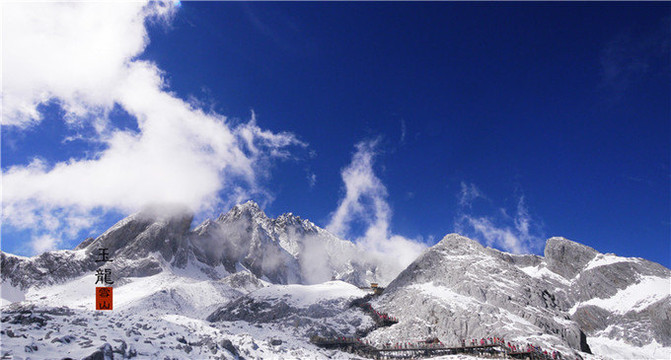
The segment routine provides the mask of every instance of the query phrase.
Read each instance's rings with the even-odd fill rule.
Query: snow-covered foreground
[[[223,305],[242,295],[238,292],[225,292],[232,289],[217,281],[199,281],[162,273],[151,277],[130,279],[114,290],[115,307],[113,311],[93,311],[94,279],[86,276],[64,285],[58,285],[26,292],[24,301],[2,306],[2,349],[0,355],[15,359],[43,359],[82,358],[90,355],[109,344],[114,358],[183,359],[234,359],[238,357],[256,359],[353,359],[351,354],[321,349],[309,343],[308,329],[294,321],[266,323],[255,323],[244,321],[224,321],[210,322],[203,319],[212,307]],[[315,285],[270,285],[250,294],[258,299],[282,301],[300,308],[313,308],[316,304],[350,300],[367,293],[341,280]],[[192,316],[184,316],[182,309],[188,309]],[[62,304],[68,307],[54,307],[48,304]],[[171,301],[171,306],[159,306]]]
[[[17,359],[42,359],[83,358],[90,355],[107,343],[111,345],[115,358],[163,359],[167,357],[179,359],[234,359],[238,355],[245,358],[276,359],[320,359],[330,357],[342,359],[350,358],[346,353],[324,352],[302,339],[273,326],[254,325],[244,322],[212,323],[179,315],[168,315],[140,314],[122,311],[116,312],[73,311],[60,314],[53,310],[39,314],[33,313],[31,324],[4,324],[2,338],[2,355]],[[10,311],[2,315],[21,321],[20,315]],[[280,345],[272,345],[272,340],[282,340]],[[47,319],[46,324],[41,327],[39,319]]]
[[[671,348],[662,346],[656,342],[640,347],[629,345],[623,342],[604,337],[590,337],[588,340],[593,352],[597,353],[608,354],[610,358],[615,360],[624,359],[635,359],[640,360],[655,359],[666,360],[671,359]]]
[[[222,321],[210,322],[197,317],[189,317],[165,308],[148,306],[140,307],[132,303],[150,304],[152,299],[161,300],[165,288],[178,289],[186,287],[187,292],[198,296],[179,299],[181,305],[190,309],[210,308],[216,300],[208,295],[216,294],[221,301],[228,300],[206,281],[179,282],[164,273],[148,278],[132,279],[115,291],[115,311],[92,311],[93,296],[88,290],[90,279],[83,277],[67,288],[58,285],[27,293],[24,301],[2,307],[2,356],[15,359],[43,359],[84,358],[98,352],[101,356],[106,350],[115,359],[137,358],[142,359],[233,359],[237,358],[256,359],[354,359],[359,357],[349,353],[319,348],[308,342],[309,327],[297,325],[296,318],[308,323],[304,318],[296,317],[289,321],[258,323],[243,321]],[[315,285],[270,285],[247,295],[257,301],[278,301],[305,309],[313,309],[317,305],[342,300],[346,301],[367,294],[355,286],[338,281]],[[628,352],[625,345],[606,341],[598,342],[594,339],[598,349],[630,358],[636,352]],[[472,356],[454,355],[434,358],[456,360],[479,359]],[[47,305],[47,299],[56,299],[58,303],[71,305],[67,307],[54,308]],[[586,355],[585,359],[601,359]],[[649,349],[653,355],[662,353]]]
[[[310,331],[315,328],[315,322],[322,322],[320,326],[334,326],[337,321],[341,323],[360,323],[360,329],[369,326],[368,318],[355,309],[347,309],[342,306],[352,299],[364,296],[368,293],[346,282],[334,281],[316,285],[267,285],[246,295],[255,306],[262,303],[285,304],[298,311],[276,321],[208,321],[203,319],[214,307],[233,302],[233,298],[242,295],[220,281],[208,281],[176,276],[168,273],[162,273],[149,277],[128,279],[115,290],[115,311],[93,311],[93,280],[87,275],[66,285],[58,285],[25,292],[25,300],[2,306],[2,356],[15,359],[45,359],[84,358],[97,352],[101,356],[106,352],[115,359],[237,359],[357,359],[354,354],[318,348],[309,342]],[[638,359],[644,353],[648,359],[669,359],[669,349],[651,345],[642,349],[605,338],[589,338],[595,353],[610,354],[615,359]],[[319,318],[314,311],[321,306],[342,313],[332,317]],[[479,359],[473,356],[454,355],[433,358],[454,360]],[[585,359],[604,359],[604,357],[582,354]],[[68,307],[53,307],[48,304],[62,304]],[[422,288],[417,291],[429,291],[435,288]]]
[[[361,359],[355,355],[335,350],[326,350],[314,346],[302,335],[302,330],[279,324],[252,324],[242,321],[213,323],[180,315],[155,315],[148,308],[146,314],[127,311],[98,312],[86,310],[33,309],[32,314],[24,324],[4,324],[2,338],[2,355],[14,359],[44,359],[83,358],[92,354],[108,343],[114,359],[234,359],[238,358],[253,359]],[[451,355],[432,358],[444,360],[476,360],[485,358],[463,355]],[[14,319],[21,316],[10,307],[5,307],[3,317]],[[605,358],[583,354],[585,360],[596,360]],[[43,326],[38,319],[48,319]],[[622,352],[622,348],[617,347],[617,351]],[[637,357],[623,357],[633,359]]]

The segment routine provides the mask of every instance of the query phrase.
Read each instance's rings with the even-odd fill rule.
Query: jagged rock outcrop
[[[668,347],[671,340],[671,298],[669,287],[671,283],[671,272],[661,265],[637,258],[626,258],[600,253],[594,249],[563,238],[552,238],[547,241],[544,257],[533,255],[514,255],[484,247],[475,241],[452,233],[419,257],[390,284],[378,304],[382,309],[398,316],[400,323],[391,329],[376,332],[371,335],[382,340],[410,334],[414,336],[437,336],[448,341],[493,336],[531,340],[535,338],[540,342],[558,348],[565,345],[575,350],[590,352],[589,337],[598,337],[616,340],[637,347],[648,345],[654,342]]]
[[[320,283],[336,277],[362,286],[381,279],[377,265],[353,243],[338,238],[310,222],[292,214],[284,214],[275,219],[269,218],[256,203],[250,201],[234,207],[214,220],[206,220],[191,231],[193,216],[187,209],[171,206],[149,207],[120,221],[97,238],[87,238],[73,250],[50,251],[32,259],[1,253],[2,279],[21,289],[36,285],[50,285],[93,272],[104,263],[95,262],[100,248],[106,248],[112,262],[103,264],[112,269],[116,279],[151,276],[161,272],[167,267],[185,269],[192,266],[214,281],[241,271],[248,271],[258,278],[276,284],[305,283]]]
[[[340,281],[333,281],[322,284],[299,287],[295,285],[275,285],[243,296],[219,308],[207,317],[207,320],[213,322],[242,321],[253,324],[277,324],[289,328],[299,329],[303,336],[309,337],[313,335],[328,336],[354,336],[374,326],[373,321],[360,310],[348,306],[351,301],[366,294],[354,286]]]
[[[578,274],[586,264],[594,258],[599,252],[587,246],[559,237],[554,237],[547,240],[544,252],[546,263],[548,269],[569,279]]]
[[[194,229],[190,238],[196,259],[211,266],[221,265],[231,273],[238,271],[241,267],[247,269],[260,278],[264,278],[272,283],[285,284],[297,283],[310,284],[327,281],[334,277],[360,285],[379,280],[381,276],[377,272],[377,266],[353,243],[338,238],[310,222],[290,213],[281,215],[275,219],[268,218],[255,202],[250,202],[235,206],[227,213],[220,216],[215,220],[207,220]]]
[[[162,271],[160,260],[174,261],[179,253],[186,251],[185,236],[188,234],[193,215],[185,211],[172,209],[164,214],[156,208],[150,208],[125,218],[94,240],[86,239],[73,250],[49,251],[33,258],[22,257],[1,253],[2,280],[22,289],[35,285],[42,286],[60,283],[93,272],[101,266],[112,268],[116,278],[135,276],[149,276]],[[107,248],[109,256],[113,261],[106,263],[97,262],[100,248]],[[154,254],[160,254],[162,259],[157,258]]]
[[[557,294],[548,284],[525,273],[515,263],[526,265],[538,263],[539,258],[513,256],[483,247],[479,242],[452,233],[423,254],[396,278],[387,288],[383,296],[377,303],[383,311],[389,312],[399,318],[399,324],[387,330],[375,332],[374,336],[382,338],[390,336],[410,336],[417,338],[436,336],[449,343],[459,343],[461,339],[497,336],[509,339],[551,335],[542,342],[560,347],[581,350],[581,332],[578,324],[568,319],[566,312],[570,304],[564,294]],[[401,313],[396,309],[405,309]]]

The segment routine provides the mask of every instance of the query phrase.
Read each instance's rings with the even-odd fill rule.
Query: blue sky
[[[621,256],[638,256],[671,266],[670,45],[671,8],[666,3],[520,3],[297,3],[187,2],[106,8],[93,4],[81,9],[63,9],[48,3],[26,12],[19,4],[5,10],[2,18],[15,17],[4,32],[2,160],[3,180],[3,251],[30,255],[51,248],[69,248],[149,203],[184,203],[198,213],[197,221],[227,210],[234,203],[254,198],[271,217],[290,211],[351,240],[379,244],[432,244],[456,230],[501,250],[541,253],[545,238],[559,235]],[[41,46],[32,34],[39,33],[43,15],[62,36],[54,46]],[[84,21],[58,22],[70,13],[116,19],[105,31]]]

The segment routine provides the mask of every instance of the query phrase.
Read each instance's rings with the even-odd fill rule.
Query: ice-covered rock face
[[[399,316],[399,324],[387,330],[380,330],[374,334],[382,338],[402,336],[409,333],[413,337],[437,336],[447,343],[459,343],[461,339],[479,338],[493,336],[508,338],[523,338],[542,334],[551,335],[542,342],[567,349],[588,350],[581,346],[581,334],[578,324],[568,319],[566,312],[569,304],[564,294],[558,293],[546,283],[527,274],[514,264],[515,260],[524,264],[534,263],[532,259],[506,257],[499,253],[485,248],[476,241],[452,233],[422,255],[405,270],[389,285],[379,303],[383,310]]]
[[[522,339],[559,348],[571,348],[575,350],[588,350],[589,339],[599,342],[608,341],[635,347],[668,346],[671,341],[671,272],[665,267],[642,259],[620,257],[610,254],[602,254],[592,248],[561,238],[548,239],[544,257],[532,255],[514,255],[483,247],[478,242],[452,233],[423,254],[391,283],[378,303],[383,310],[398,315],[400,323],[389,329],[379,330],[371,335],[382,340],[407,336],[437,336],[447,341],[494,336]],[[642,358],[650,357],[650,353],[631,351]]]
[[[32,258],[26,258],[0,252],[0,274],[3,283],[7,283],[14,287],[22,290],[37,284],[42,285],[49,285],[63,282],[97,268],[93,258],[86,257],[84,251],[56,251],[48,252]]]
[[[544,258],[548,268],[569,281],[565,289],[571,308],[569,312],[571,316],[589,336],[601,336],[611,339],[620,339],[636,346],[642,346],[655,342],[664,346],[671,346],[671,271],[663,266],[640,258],[625,258],[610,254],[602,254],[591,248],[563,238],[552,238],[547,241]]]
[[[626,258],[613,255],[599,253],[572,279],[567,291],[571,304],[571,318],[579,324],[589,336],[598,336],[613,339],[620,339],[636,346],[643,346],[655,342],[667,347],[671,346],[671,271],[661,265],[639,258]]]
[[[2,279],[25,289],[33,285],[44,286],[63,282],[95,271],[102,264],[95,261],[98,257],[100,248],[107,248],[109,257],[113,262],[105,263],[106,267],[112,268],[117,278],[133,276],[150,276],[161,271],[160,261],[153,255],[158,254],[167,262],[176,262],[189,246],[184,242],[192,221],[192,215],[182,209],[172,209],[161,216],[155,207],[132,215],[120,221],[96,239],[87,239],[77,246],[75,250],[63,250],[46,252],[34,258],[18,257],[2,253]]]
[[[185,238],[190,229],[193,215],[186,210],[162,214],[158,213],[155,208],[132,215],[122,220],[85,247],[86,253],[93,257],[97,256],[99,248],[108,248],[111,258],[123,258],[132,259],[143,258],[152,253],[160,253],[166,261],[171,261],[181,249],[186,248]]]
[[[35,284],[50,284],[62,282],[93,271],[101,265],[95,262],[100,248],[107,248],[110,257],[115,262],[106,264],[118,278],[152,276],[167,268],[180,269],[198,268],[197,272],[205,274],[213,281],[242,270],[249,271],[260,279],[279,284],[301,283],[308,284],[319,283],[336,278],[349,281],[361,286],[381,280],[375,264],[370,262],[353,243],[338,238],[308,221],[291,214],[283,214],[276,219],[268,218],[256,203],[252,201],[234,207],[214,220],[207,220],[193,230],[190,230],[193,217],[185,208],[155,206],[123,219],[97,238],[86,239],[72,251],[66,250],[48,252],[34,258],[19,257],[2,254],[2,280],[6,279],[19,288],[25,288]]]
[[[355,336],[366,331],[374,326],[373,321],[360,310],[349,306],[352,300],[366,296],[366,292],[350,284],[340,281],[332,281],[321,284],[315,285],[272,285],[245,295],[226,305],[219,308],[208,316],[207,320],[215,323],[237,321],[242,321],[252,324],[273,324],[290,328],[305,338],[315,335],[326,336]]]

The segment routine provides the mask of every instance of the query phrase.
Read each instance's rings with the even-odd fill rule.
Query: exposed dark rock
[[[239,353],[238,349],[234,346],[230,340],[226,339],[225,339],[221,341],[221,347],[226,350],[230,352],[232,354],[237,357],[239,357]]]
[[[100,347],[100,348],[90,355],[82,359],[83,360],[113,360],[113,352],[112,347],[109,343],[105,343],[104,345]]]
[[[568,279],[572,279],[584,268],[586,264],[596,256],[598,252],[592,248],[563,238],[554,237],[547,240],[544,255],[548,268],[556,273],[561,275]]]
[[[582,330],[580,333],[580,350],[583,352],[587,353],[592,354],[591,350],[587,342],[587,338],[584,332]]]

